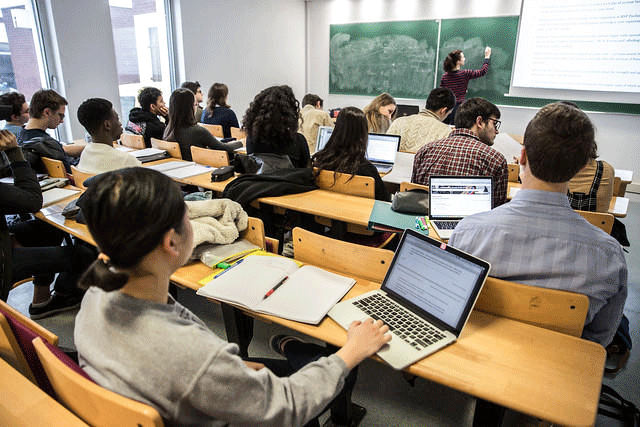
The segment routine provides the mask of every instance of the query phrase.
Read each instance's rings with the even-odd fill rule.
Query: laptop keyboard
[[[417,350],[420,350],[446,337],[443,333],[422,319],[412,314],[407,310],[380,294],[374,294],[354,302],[354,305],[376,320],[380,319],[399,337]]]
[[[459,221],[443,221],[439,220],[435,221],[430,221],[435,224],[439,229],[444,230],[453,229],[458,225]]]

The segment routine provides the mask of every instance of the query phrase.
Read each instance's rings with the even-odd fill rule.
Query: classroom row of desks
[[[601,346],[592,342],[509,319],[477,311],[473,311],[460,339],[454,344],[406,368],[408,373],[439,383],[487,401],[562,425],[575,426],[594,425],[606,353]],[[296,195],[267,198],[261,202],[284,206],[295,200],[298,206],[308,205],[311,213],[319,213],[318,205],[328,207],[321,213],[338,220],[347,220],[366,226],[374,200],[339,194],[332,200],[328,190],[315,190]],[[319,325],[311,325],[247,311],[250,316],[285,326],[299,332],[337,346],[343,345],[346,340],[346,332],[328,316]],[[61,213],[68,200],[64,200],[43,209],[37,217],[90,243],[95,244],[86,226],[64,218]],[[195,262],[178,269],[171,277],[172,281],[185,288],[197,290],[201,285],[197,282],[213,273],[212,269],[200,262]],[[354,297],[372,289],[379,288],[380,284],[357,278],[357,283],[344,298]],[[344,211],[335,207],[338,202],[344,205]]]

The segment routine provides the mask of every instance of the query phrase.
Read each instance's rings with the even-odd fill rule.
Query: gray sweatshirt
[[[256,371],[248,368],[237,354],[239,348],[222,340],[212,332],[192,313],[169,297],[168,305],[133,298],[117,291],[108,293],[93,287],[86,292],[76,319],[74,336],[81,366],[93,380],[105,388],[155,407],[169,426],[207,425],[216,426],[301,426],[318,414],[341,390],[348,370],[344,362],[335,354],[307,365],[289,377],[279,378],[266,368]]]

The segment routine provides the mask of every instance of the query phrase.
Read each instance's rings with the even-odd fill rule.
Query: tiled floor
[[[367,408],[368,413],[360,425],[364,427],[373,426],[470,426],[474,399],[464,394],[424,380],[418,380],[415,387],[411,387],[398,372],[372,361],[367,361],[361,365],[358,384],[354,394],[354,401]],[[625,397],[640,407],[640,321],[640,220],[640,196],[628,195],[631,200],[628,217],[623,219],[632,245],[627,255],[629,292],[625,312],[631,323],[631,335],[636,347],[632,353],[626,369],[613,378],[605,378],[604,382],[612,386]],[[202,318],[220,337],[225,335],[219,306],[207,302],[189,291],[180,291],[178,299]],[[73,348],[74,313],[66,313],[38,321],[44,326],[60,336],[60,346]],[[275,357],[266,344],[268,337],[275,333],[282,333],[283,327],[256,322],[255,336],[249,351],[252,355]],[[32,291],[32,285],[28,283],[11,292],[8,302],[26,314]],[[602,419],[598,419],[597,426],[602,427],[610,425]]]

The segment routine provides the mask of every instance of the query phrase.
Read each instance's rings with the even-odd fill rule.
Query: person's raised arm
[[[365,359],[374,354],[384,345],[391,340],[391,335],[387,333],[390,328],[380,320],[368,319],[362,322],[356,320],[351,324],[347,333],[347,341],[343,347],[335,353],[345,362],[349,369],[352,369]]]

